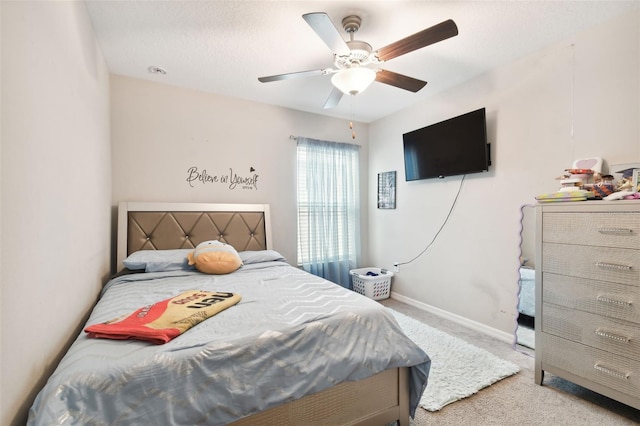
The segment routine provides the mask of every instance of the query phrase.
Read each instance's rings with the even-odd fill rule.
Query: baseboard
[[[514,344],[515,340],[515,335],[504,332],[494,328],[458,315],[415,300],[397,293],[391,291],[390,297],[395,300],[415,307],[430,313],[462,325],[466,327],[488,335],[509,344]]]

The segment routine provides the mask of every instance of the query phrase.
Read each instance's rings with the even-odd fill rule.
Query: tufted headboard
[[[193,248],[201,242],[216,239],[231,245],[238,251],[272,249],[269,204],[220,204],[196,203],[120,202],[118,208],[117,261],[117,271],[121,270],[123,266],[122,262],[130,253],[140,250],[184,249]]]

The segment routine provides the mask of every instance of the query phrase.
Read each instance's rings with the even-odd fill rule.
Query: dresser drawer
[[[551,334],[593,347],[640,361],[640,327],[636,324],[601,316],[583,311],[573,310],[558,306],[545,303],[543,307],[542,332]]]
[[[554,212],[543,214],[543,223],[542,236],[543,242],[548,242],[625,248],[640,249],[640,212],[625,212],[615,213],[611,212],[601,213],[582,213],[576,212],[558,213]]]
[[[618,319],[636,323],[640,323],[640,287],[636,286],[592,280],[548,273],[544,273],[542,289],[544,302]]]
[[[640,280],[640,250],[589,246],[581,246],[551,243],[543,243],[542,258],[542,271],[564,275],[625,284],[637,285]]]
[[[542,366],[543,370],[546,364],[556,367],[601,385],[628,395],[634,398],[640,398],[640,362],[618,355],[560,338],[546,333],[541,333],[541,348],[536,347],[536,355],[541,357]]]

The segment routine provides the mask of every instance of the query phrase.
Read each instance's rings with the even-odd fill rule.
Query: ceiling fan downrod
[[[342,23],[343,29],[350,35],[350,39],[353,40],[355,34],[359,29],[361,25],[361,18],[356,15],[351,15],[343,18]]]

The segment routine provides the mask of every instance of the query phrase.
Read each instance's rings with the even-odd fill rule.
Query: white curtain
[[[350,270],[356,267],[360,252],[359,159],[359,146],[351,144],[330,142],[298,137],[297,148],[297,194],[298,216],[298,262],[306,271],[351,289]]]

